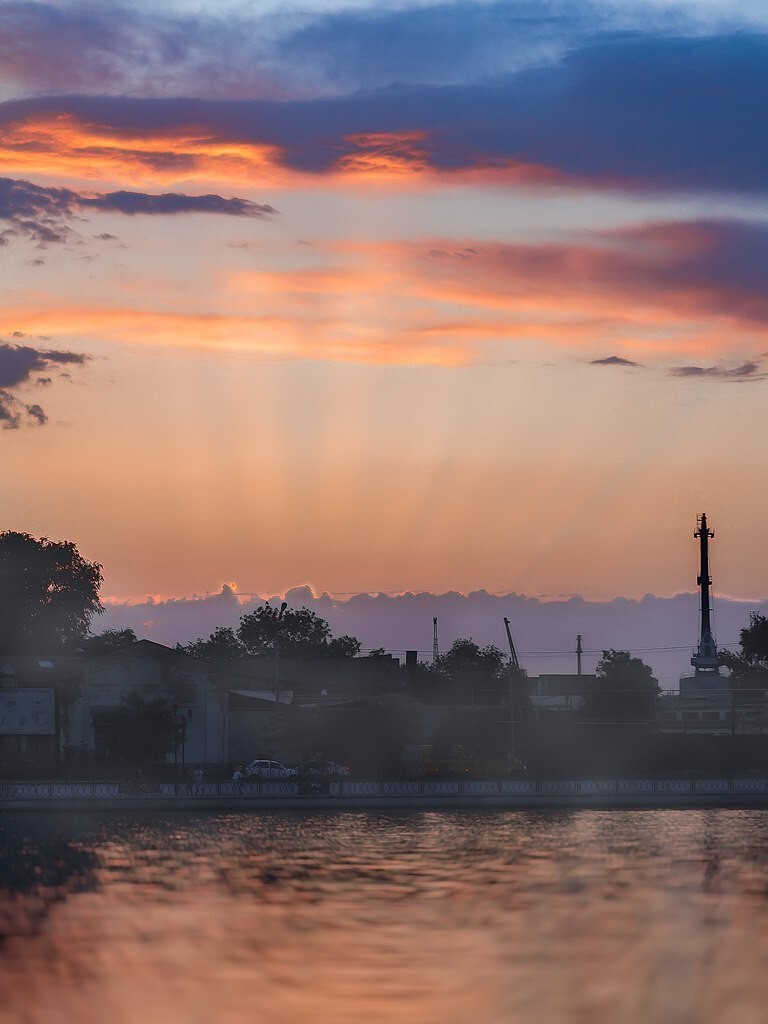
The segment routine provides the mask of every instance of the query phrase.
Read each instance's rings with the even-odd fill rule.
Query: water
[[[515,1022],[764,1024],[768,1002],[768,811],[600,811],[483,812],[287,814],[6,815],[0,827],[3,870],[0,879],[0,1022],[103,1024],[257,1024],[511,1024]]]

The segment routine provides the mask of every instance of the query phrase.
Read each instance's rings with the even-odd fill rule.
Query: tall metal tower
[[[433,616],[433,661],[437,660],[439,656],[438,629],[438,618]]]
[[[697,527],[693,537],[700,540],[700,571],[697,580],[700,590],[700,637],[697,652],[691,659],[691,663],[694,667],[696,676],[719,674],[716,644],[712,634],[710,588],[712,580],[709,570],[708,541],[715,536],[714,531],[709,530],[705,512],[697,517]]]

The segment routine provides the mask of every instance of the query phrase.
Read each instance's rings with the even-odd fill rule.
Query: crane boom
[[[504,616],[504,623],[507,635],[510,652],[510,659],[512,667],[515,671],[520,671],[520,666],[510,629],[510,620]]]

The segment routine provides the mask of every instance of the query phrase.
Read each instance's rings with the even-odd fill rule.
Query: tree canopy
[[[432,667],[432,673],[449,684],[452,697],[466,703],[497,703],[502,691],[506,696],[509,680],[509,671],[507,659],[500,649],[493,645],[487,645],[482,648],[470,638],[459,638],[454,641],[449,651],[437,657]]]
[[[127,628],[123,629],[108,629],[96,635],[86,637],[80,645],[83,652],[89,656],[98,656],[130,645],[137,642],[137,638],[133,629]]]
[[[181,650],[194,657],[210,659],[231,660],[247,655],[270,656],[274,654],[276,645],[280,656],[300,658],[353,657],[360,653],[360,641],[350,636],[334,637],[327,621],[305,607],[300,609],[276,608],[266,603],[254,611],[243,616],[236,630],[226,627],[219,627],[206,639],[201,639],[185,645],[178,645]]]
[[[178,643],[175,648],[195,658],[211,660],[230,661],[243,657],[247,652],[234,630],[230,627],[217,627],[207,640],[202,638],[184,645]]]
[[[37,539],[26,533],[7,531],[0,534],[0,653],[34,653],[63,651],[77,648],[86,636],[93,616],[104,611],[98,597],[103,578],[100,564],[83,559],[74,543],[52,541],[46,538]]]
[[[723,650],[718,652],[718,662],[730,670],[730,683],[733,691],[745,693],[754,690],[764,690],[768,685],[768,617],[755,612],[750,617],[750,625],[740,630],[740,653]]]
[[[583,711],[586,718],[619,724],[654,720],[655,716],[655,699],[660,689],[651,669],[641,659],[630,656],[630,652],[610,649],[604,651],[597,667],[594,687],[585,699]]]

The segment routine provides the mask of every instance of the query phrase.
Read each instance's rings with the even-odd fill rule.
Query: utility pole
[[[435,615],[433,618],[433,663],[436,663],[439,656],[438,629],[438,619]]]
[[[577,645],[576,649],[577,659],[577,675],[580,676],[582,675],[582,635],[578,633],[577,638]]]

